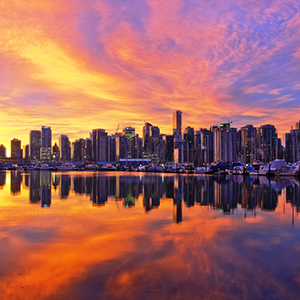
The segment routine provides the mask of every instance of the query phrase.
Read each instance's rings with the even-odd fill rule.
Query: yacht
[[[54,169],[50,166],[48,165],[50,164],[45,164],[47,163],[43,164],[40,166],[40,170],[42,171],[46,171],[44,170],[49,171],[53,170]]]
[[[57,170],[60,171],[73,171],[75,170],[75,166],[71,163],[68,162],[64,163],[60,166],[57,167]]]
[[[288,166],[287,162],[283,159],[276,159],[261,167],[258,173],[260,175],[269,176],[273,176],[278,175],[279,170],[283,168]]]
[[[85,165],[85,170],[90,171],[96,171],[97,169],[97,165],[95,164],[87,164],[89,165]]]
[[[116,166],[113,165],[109,163],[104,165],[103,165],[101,169],[101,170],[106,171],[116,171],[117,170]]]

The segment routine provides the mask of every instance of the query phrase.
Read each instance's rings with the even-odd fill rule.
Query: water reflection
[[[298,255],[300,248],[299,235],[300,223],[296,222],[292,228],[289,220],[295,221],[299,208],[299,181],[291,179],[243,178],[163,174],[105,173],[82,172],[64,173],[36,172],[28,173],[0,172],[0,206],[1,210],[0,227],[0,258],[1,272],[0,281],[1,299],[43,300],[54,299],[225,299],[298,299],[300,287],[300,262]]]
[[[226,214],[233,214],[238,207],[244,210],[244,217],[251,215],[255,217],[257,213],[257,209],[269,211],[275,211],[278,205],[278,197],[284,190],[286,194],[286,202],[294,206],[299,213],[300,201],[299,181],[293,178],[273,179],[262,177],[257,178],[200,176],[191,176],[156,174],[147,174],[139,175],[124,173],[53,173],[44,171],[25,174],[14,172],[10,172],[11,195],[18,195],[21,191],[21,184],[23,179],[25,187],[29,187],[29,199],[31,204],[41,203],[41,207],[51,207],[51,189],[58,190],[60,199],[68,199],[70,192],[74,191],[76,194],[89,196],[93,206],[104,206],[109,199],[122,202],[124,207],[130,207],[135,206],[137,200],[141,197],[145,213],[159,207],[162,199],[173,199],[173,220],[178,223],[182,221],[182,201],[186,207],[192,207],[196,204],[207,207],[213,210],[217,209]],[[0,172],[0,187],[5,185],[7,172]]]

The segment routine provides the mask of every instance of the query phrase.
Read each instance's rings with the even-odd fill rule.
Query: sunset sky
[[[230,120],[237,129],[245,124],[261,125],[270,123],[276,126],[281,138],[300,118],[300,0],[278,0],[204,0],[50,0],[0,0],[0,143],[10,149],[10,139],[17,138],[22,139],[22,145],[29,143],[29,131],[39,129],[43,125],[52,127],[53,140],[57,142],[59,134],[68,134],[71,140],[88,137],[92,129],[103,128],[113,134],[120,122],[120,129],[131,124],[140,135],[144,120],[160,127],[162,133],[171,133],[173,109],[183,110],[183,126],[204,127]]]

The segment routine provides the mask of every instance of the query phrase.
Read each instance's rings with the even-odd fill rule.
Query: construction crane
[[[118,125],[115,133],[119,133],[118,132],[120,126],[120,122]]]

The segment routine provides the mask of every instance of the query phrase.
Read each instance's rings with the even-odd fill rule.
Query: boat
[[[75,169],[75,168],[74,164],[67,162],[64,163],[60,166],[57,167],[57,171],[74,171]]]
[[[40,170],[43,171],[52,171],[53,169],[54,168],[48,165],[50,164],[45,164],[47,163],[43,164],[40,166]]]
[[[116,166],[113,165],[109,163],[104,165],[101,167],[102,172],[103,171],[115,171],[117,170]]]
[[[275,176],[276,174],[278,175],[279,170],[284,167],[286,167],[288,166],[287,162],[283,159],[275,159],[269,163],[260,167],[260,169],[258,173],[259,175],[270,176]]]
[[[275,170],[275,175],[278,176],[293,176],[293,172],[295,168],[296,167],[292,166],[286,165],[288,166],[284,166],[279,169],[280,170]]]
[[[95,164],[87,164],[89,165],[85,165],[85,170],[90,171],[96,171],[97,169],[97,165]]]
[[[195,171],[195,174],[205,174],[207,172],[207,168],[205,167],[197,167]]]
[[[144,166],[139,166],[138,169],[138,171],[143,172],[147,171],[146,170],[146,166],[142,165]]]
[[[151,165],[153,166],[149,166],[148,171],[149,172],[162,172],[163,171],[163,167],[158,165]]]

